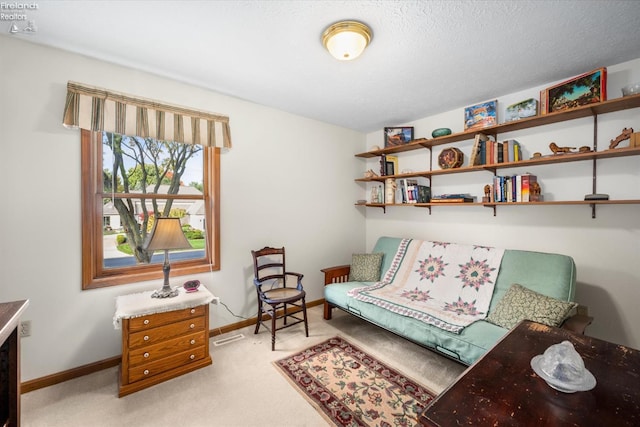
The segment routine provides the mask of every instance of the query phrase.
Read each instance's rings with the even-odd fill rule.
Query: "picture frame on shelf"
[[[399,173],[398,160],[398,156],[390,155],[386,155],[385,158],[385,175],[394,175],[398,173]]]
[[[538,100],[531,98],[508,106],[505,110],[505,122],[526,118],[533,117],[538,115]]]
[[[385,176],[394,175],[395,175],[394,163],[389,161],[386,161],[385,164]]]
[[[488,127],[498,125],[497,116],[497,100],[493,100],[467,107],[465,107],[464,114],[464,130],[482,129]]]
[[[543,114],[547,114],[559,111],[562,111],[586,105],[606,101],[606,68],[602,67],[572,78],[561,83],[550,87],[541,92],[541,105],[544,107]]]
[[[413,140],[414,136],[414,127],[384,127],[384,147],[392,147],[406,144]]]

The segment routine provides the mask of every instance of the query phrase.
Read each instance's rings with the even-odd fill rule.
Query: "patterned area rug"
[[[327,420],[338,426],[419,426],[418,415],[435,395],[427,389],[396,370],[386,365],[339,337],[335,337],[280,360],[273,362],[285,376],[312,404]]]

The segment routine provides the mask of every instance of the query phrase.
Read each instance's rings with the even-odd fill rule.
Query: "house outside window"
[[[187,238],[192,246],[190,250],[170,253],[172,277],[219,269],[219,148],[116,134],[108,132],[95,132],[81,130],[82,147],[83,267],[82,282],[83,290],[161,278],[163,254],[154,254],[144,250],[143,244],[157,217],[178,217]]]

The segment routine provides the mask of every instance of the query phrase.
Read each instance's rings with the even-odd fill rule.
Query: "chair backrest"
[[[257,251],[251,250],[254,262],[254,279],[261,283],[268,280],[280,280],[284,283],[286,270],[285,263],[285,251],[284,247],[281,248],[265,247]]]

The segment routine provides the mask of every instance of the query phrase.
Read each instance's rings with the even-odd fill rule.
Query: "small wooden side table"
[[[513,329],[487,353],[466,370],[455,382],[428,405],[419,418],[424,426],[453,426],[457,425],[538,427],[579,426],[640,426],[640,388],[638,382],[640,375],[640,351],[634,349],[552,327],[525,320]],[[543,353],[548,347],[569,340],[583,359],[586,367],[596,378],[597,384],[592,390],[573,393],[563,393],[552,388],[532,370],[530,363],[532,358]]]
[[[118,297],[116,303],[116,313],[114,317],[114,326],[122,328],[122,358],[119,381],[119,398],[195,370],[213,364],[209,351],[209,303],[216,298],[202,285],[196,292],[187,293],[182,287],[178,296],[164,299],[151,298],[152,291]]]

